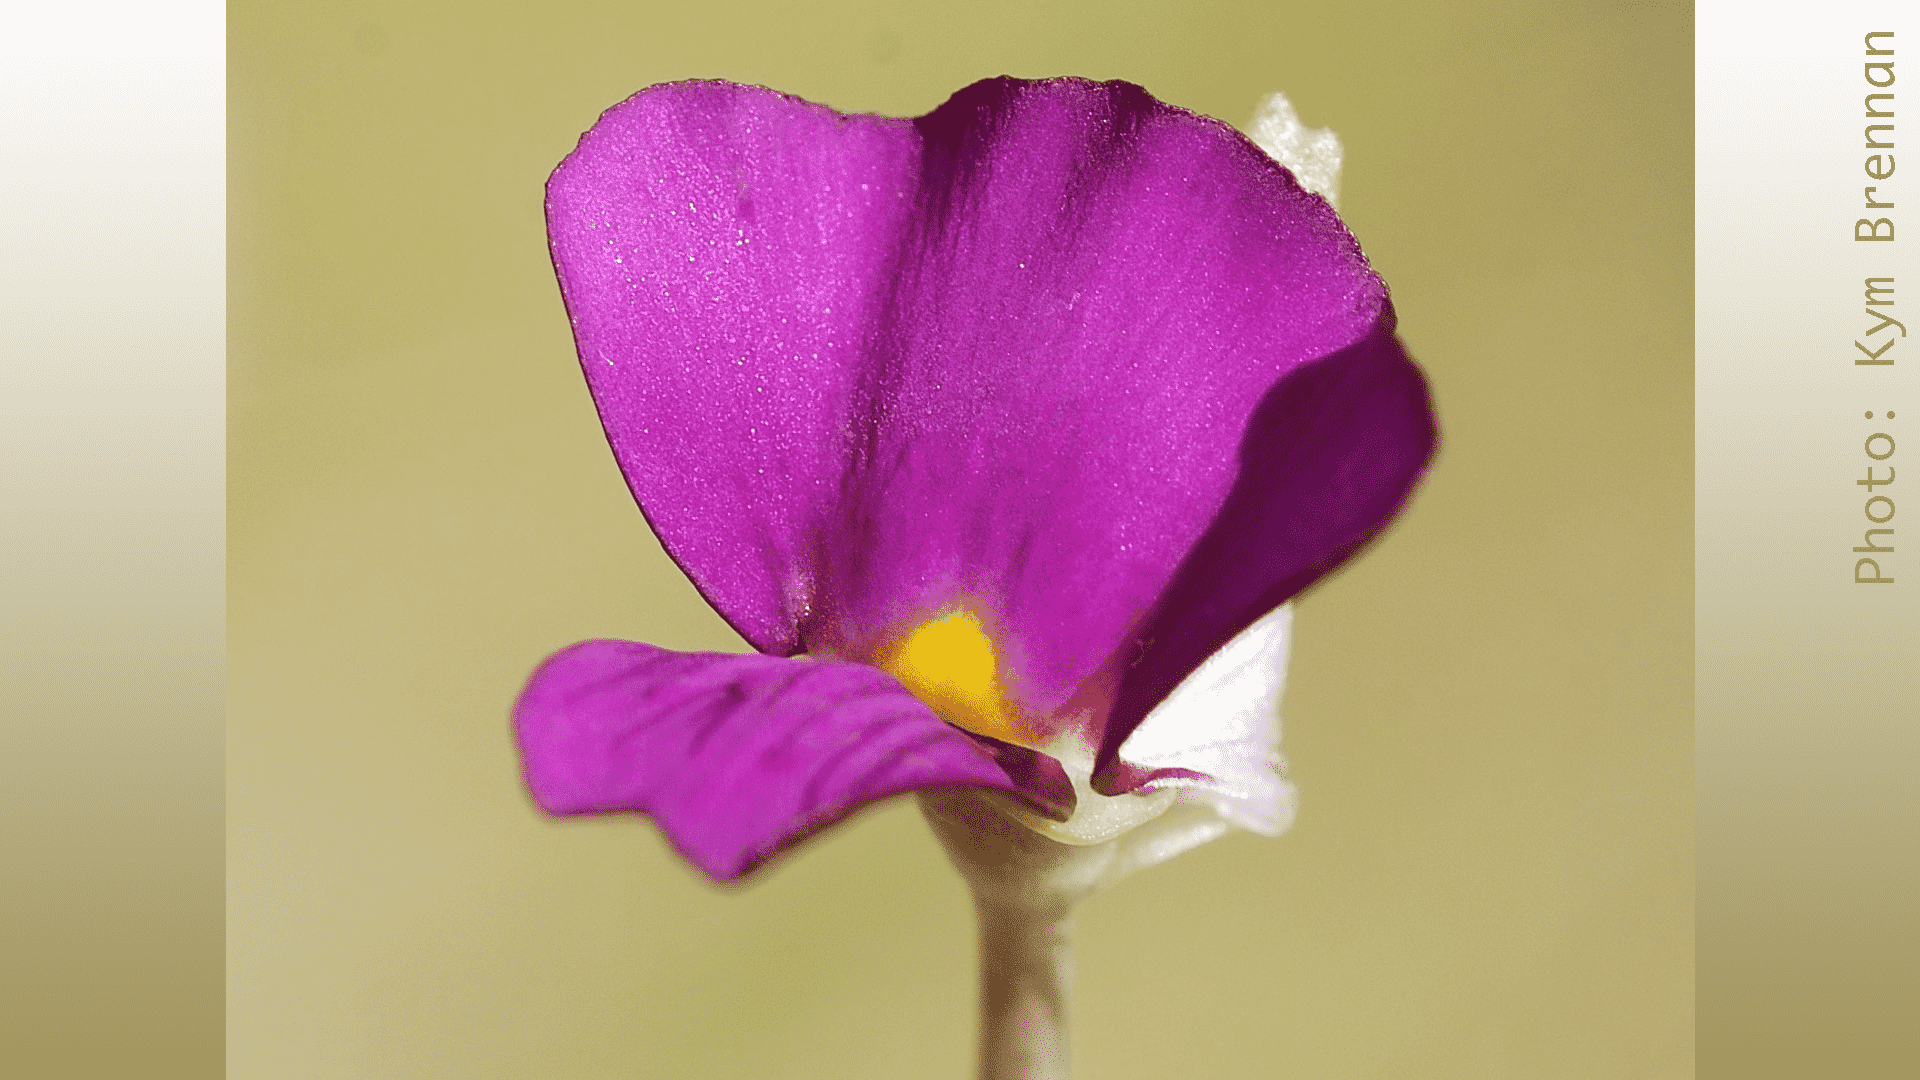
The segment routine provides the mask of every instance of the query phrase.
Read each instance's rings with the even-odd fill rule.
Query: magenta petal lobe
[[[1248,423],[1274,383],[1367,337],[1385,311],[1385,289],[1328,205],[1226,125],[1159,102],[1131,83],[1000,78],[973,84],[918,120],[842,114],[763,89],[710,82],[654,86],[608,112],[555,173],[547,189],[551,247],[585,371],[617,461],[664,546],[718,611],[759,651],[874,660],[917,623],[965,607],[995,628],[1006,681],[1042,738],[1074,697],[1124,652],[1228,497]]]
[[[1051,800],[1028,798],[987,749],[941,720],[885,673],[864,665],[723,654],[683,654],[631,642],[591,640],[553,655],[532,677],[515,709],[515,727],[529,789],[540,808],[557,815],[630,811],[652,817],[681,855],[718,882],[737,881],[789,846],[865,805],[903,793],[935,787],[970,786],[1005,792],[1043,813],[1058,812]]]

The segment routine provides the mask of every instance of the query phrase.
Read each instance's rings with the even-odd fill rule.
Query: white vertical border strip
[[[1761,4],[1713,0],[1696,5],[1696,646],[1699,805],[1700,1077],[1894,1076],[1920,1058],[1910,1019],[1920,1013],[1920,940],[1913,927],[1920,862],[1920,786],[1912,778],[1920,759],[1920,393],[1920,339],[1880,315],[1920,328],[1920,281],[1911,252],[1920,244],[1920,33],[1908,5],[1891,3]],[[1878,62],[1908,73],[1905,87],[1868,85]],[[1906,166],[1875,180],[1873,155],[1892,153]],[[1892,467],[1905,475],[1894,484],[1867,484]],[[1883,104],[1895,117],[1865,115]]]
[[[0,15],[0,134],[7,167],[0,169],[0,203],[7,221],[0,242],[0,324],[14,356],[0,371],[0,507],[47,510],[224,508],[225,102],[224,7],[208,0],[53,4],[8,0]]]
[[[224,677],[225,6],[213,0],[0,2],[0,501],[0,897],[0,1076],[218,1076],[222,1058],[222,689]]]

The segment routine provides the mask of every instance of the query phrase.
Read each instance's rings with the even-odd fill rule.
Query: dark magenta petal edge
[[[1117,757],[1128,734],[1197,667],[1246,627],[1339,567],[1386,528],[1408,501],[1438,449],[1438,429],[1426,380],[1394,334],[1395,318],[1390,303],[1370,333],[1357,343],[1292,372],[1273,387],[1254,411],[1242,443],[1237,480],[1213,523],[1185,558],[1134,639],[1136,661],[1122,673],[1096,761],[1092,787],[1108,796],[1133,791],[1150,782],[1189,777],[1128,767]]]
[[[541,809],[555,815],[630,812],[653,818],[678,853],[718,883],[737,882],[781,852],[866,805],[894,796],[930,788],[965,786],[1003,792],[1045,816],[1062,819],[1073,810],[1071,785],[1057,763],[1041,755],[1015,755],[1013,776],[995,751],[944,722],[885,673],[860,664],[724,654],[685,654],[631,642],[601,640],[577,644],[549,658],[532,676],[513,713],[528,789]]]

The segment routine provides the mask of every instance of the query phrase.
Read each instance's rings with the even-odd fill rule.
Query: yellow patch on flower
[[[993,645],[977,618],[968,612],[956,612],[918,626],[879,666],[948,722],[969,731],[1009,743],[1029,745],[1031,737],[1011,708],[998,678],[998,664]]]

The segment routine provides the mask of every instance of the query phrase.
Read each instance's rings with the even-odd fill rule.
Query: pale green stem
[[[1070,1077],[1067,1017],[1072,981],[1071,914],[980,902],[976,896],[980,962],[979,1080],[1066,1080]]]
[[[1071,917],[1075,906],[1095,889],[1113,863],[1116,848],[1112,843],[1077,847],[1050,840],[1008,817],[987,794],[958,789],[920,793],[920,804],[931,827],[969,887],[976,907],[980,958],[980,1033],[979,1080],[1065,1080],[1069,1077],[1067,1020],[1071,983]]]

